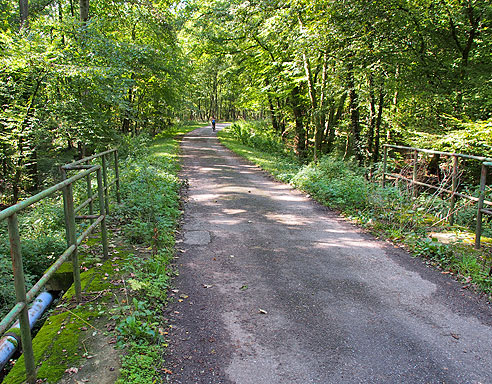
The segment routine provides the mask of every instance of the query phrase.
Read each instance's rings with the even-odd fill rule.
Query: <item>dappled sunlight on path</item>
[[[490,372],[488,362],[492,362],[492,312],[467,298],[463,300],[459,285],[425,266],[404,252],[371,238],[291,187],[274,181],[256,167],[238,158],[221,146],[208,127],[195,131],[183,140],[183,176],[189,180],[189,186],[183,228],[182,252],[179,261],[178,290],[191,298],[176,304],[174,323],[177,341],[171,348],[177,372],[176,383],[301,383],[486,382]],[[186,356],[186,362],[180,362],[179,356]]]

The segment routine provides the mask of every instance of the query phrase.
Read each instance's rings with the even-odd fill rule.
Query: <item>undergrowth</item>
[[[146,247],[146,253],[133,257],[132,262],[124,265],[125,273],[132,298],[129,302],[119,306],[112,316],[116,322],[117,346],[125,350],[118,384],[142,384],[160,382],[163,366],[162,354],[167,345],[164,338],[166,322],[162,315],[167,299],[167,293],[174,270],[169,265],[174,253],[175,234],[178,219],[181,213],[179,191],[182,184],[178,178],[179,164],[179,136],[199,126],[184,125],[157,137],[153,142],[145,141],[134,144],[122,166],[121,183],[122,203],[115,212],[115,216],[121,227],[127,241]]]
[[[431,237],[431,233],[445,230],[459,234],[468,232],[463,226],[450,227],[441,219],[447,208],[437,196],[423,194],[414,200],[406,191],[394,186],[382,188],[380,184],[367,181],[365,174],[365,170],[351,163],[332,156],[325,156],[318,161],[303,165],[279,142],[271,138],[272,133],[259,133],[263,126],[246,122],[241,122],[219,132],[219,138],[224,145],[263,168],[280,181],[289,183],[312,196],[317,201],[331,208],[339,210],[348,218],[371,230],[374,234],[405,245],[413,255],[425,258],[427,263],[454,275],[464,283],[473,285],[488,294],[492,294],[492,277],[488,274],[491,266],[490,246],[484,238],[486,245],[482,251],[476,251],[466,244],[467,235],[464,241],[448,244],[444,244]],[[458,212],[456,221],[463,222],[469,219],[470,213],[465,209]],[[489,223],[484,230],[486,235],[492,234]]]

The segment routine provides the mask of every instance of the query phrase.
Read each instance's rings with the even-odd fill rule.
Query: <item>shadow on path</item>
[[[285,184],[274,182],[256,167],[238,158],[220,144],[209,126],[195,130],[183,139],[183,176],[189,183],[179,255],[176,300],[170,307],[172,330],[169,354],[166,358],[173,373],[166,379],[173,383],[229,383],[250,384],[269,383],[484,383],[492,381],[492,310],[472,294],[462,291],[460,285],[403,252],[370,237]]]

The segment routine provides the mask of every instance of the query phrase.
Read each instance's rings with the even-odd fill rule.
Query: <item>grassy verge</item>
[[[180,214],[179,145],[179,136],[200,126],[195,125],[178,126],[153,140],[142,137],[127,140],[122,149],[122,160],[120,169],[122,205],[111,207],[110,232],[110,257],[103,260],[99,234],[93,235],[80,249],[83,301],[78,305],[74,300],[73,287],[68,290],[49,315],[43,326],[34,339],[34,345],[39,383],[56,383],[62,380],[73,382],[102,382],[101,374],[111,377],[111,382],[130,384],[143,384],[159,382],[165,370],[162,357],[166,344],[166,320],[163,316],[163,308],[167,300],[167,291],[174,273],[169,263],[174,254],[175,233]],[[4,383],[12,384],[25,382],[24,362],[21,357],[5,379]],[[90,364],[109,355],[113,357],[104,368],[94,369]]]
[[[230,149],[271,173],[278,180],[288,183],[312,196],[317,201],[331,208],[338,210],[346,217],[370,230],[373,234],[403,245],[414,255],[424,258],[425,262],[453,275],[468,286],[474,287],[488,295],[492,295],[492,278],[489,273],[492,264],[491,256],[490,239],[484,238],[485,247],[479,251],[474,250],[468,243],[472,236],[467,229],[461,226],[450,227],[440,221],[438,214],[439,205],[434,196],[421,195],[418,199],[413,199],[397,187],[382,188],[379,184],[372,183],[366,180],[363,170],[348,162],[332,157],[325,157],[318,161],[304,165],[299,163],[274,136],[258,124],[242,123],[233,125],[219,133],[220,141]],[[451,233],[452,242],[444,243],[437,240],[442,232]]]
[[[124,267],[130,292],[130,301],[119,307],[113,318],[116,322],[117,345],[125,350],[118,383],[133,384],[160,382],[160,378],[165,371],[162,355],[166,345],[166,320],[163,316],[163,308],[167,300],[167,292],[174,271],[168,266],[174,254],[175,235],[178,220],[181,214],[179,192],[181,185],[178,174],[180,168],[179,157],[179,136],[196,128],[201,125],[187,125],[179,127],[156,138],[150,146],[137,146],[135,155],[128,156],[122,182],[123,203],[118,209],[116,215],[126,240],[140,245],[141,254]]]

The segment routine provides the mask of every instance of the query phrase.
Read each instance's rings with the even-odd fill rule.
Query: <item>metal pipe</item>
[[[26,295],[26,299],[29,303],[33,299],[46,284],[48,281],[56,272],[60,267],[72,254],[75,251],[76,247],[75,245],[71,245],[57,260],[56,262],[51,265],[45,273],[38,281],[29,291]]]
[[[386,181],[387,163],[388,147],[384,145],[383,167],[382,184],[383,189],[385,186]]]
[[[116,189],[117,203],[120,204],[121,204],[120,188],[120,184],[119,167],[118,155],[118,151],[116,150],[114,153],[114,159],[115,173]]]
[[[108,184],[107,167],[107,160],[105,155],[104,155],[100,158],[102,158],[102,169],[103,175],[102,173],[104,189],[105,205],[105,212],[106,214],[110,214],[109,205],[109,192],[108,188],[109,188]]]
[[[0,339],[0,371],[6,365],[17,349],[20,341],[16,332],[8,333]],[[42,292],[35,300],[28,312],[29,314],[29,325],[31,330],[42,315],[51,304],[54,298],[52,294],[48,292]],[[20,328],[19,321],[16,321],[10,330],[18,329]]]
[[[103,245],[103,253],[105,258],[107,258],[109,254],[108,245],[107,231],[106,222],[105,218],[107,213],[105,210],[105,204],[103,187],[103,183],[102,172],[100,168],[96,171],[98,188],[99,204],[99,209],[100,215],[103,219],[101,221],[101,238]]]
[[[449,217],[449,223],[450,225],[454,225],[454,210],[456,202],[456,194],[458,183],[457,177],[458,173],[458,157],[455,155],[453,155],[453,161],[452,182],[452,187],[451,191],[452,191],[450,200]]]
[[[480,246],[482,227],[482,211],[484,203],[485,195],[486,182],[487,172],[487,167],[484,163],[481,168],[480,189],[480,195],[478,203],[477,220],[476,224],[475,241],[475,248],[480,250]]]

